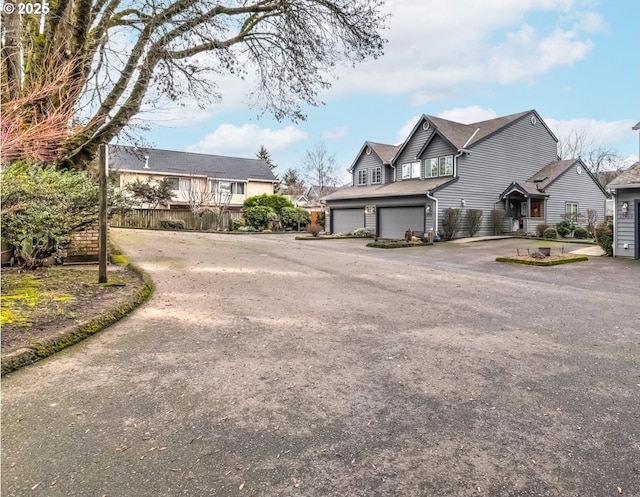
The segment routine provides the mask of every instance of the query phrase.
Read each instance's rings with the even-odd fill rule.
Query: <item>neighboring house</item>
[[[347,233],[362,226],[381,238],[402,238],[407,229],[438,232],[441,228],[443,212],[448,208],[462,209],[463,217],[466,209],[479,209],[484,212],[479,235],[493,234],[491,210],[505,209],[503,232],[534,232],[539,223],[554,224],[568,217],[579,222],[585,219],[588,210],[596,211],[599,220],[604,219],[607,193],[580,159],[558,160],[557,139],[534,109],[516,114],[471,124],[463,124],[427,115],[421,117],[405,141],[398,146],[367,142],[362,147],[349,170],[353,178],[353,184],[324,197],[328,211],[326,231]],[[457,236],[465,236],[466,228],[464,224]]]
[[[119,175],[119,186],[122,188],[138,179],[144,181],[148,178],[160,179],[168,177],[175,193],[168,209],[188,209],[190,194],[193,198],[196,192],[216,192],[219,199],[221,194],[230,197],[229,211],[240,211],[244,201],[249,197],[262,194],[273,194],[277,180],[267,163],[262,160],[144,148],[110,145],[109,150],[109,170]]]
[[[640,162],[637,162],[609,183],[607,187],[614,195],[614,231],[613,256],[625,256],[640,259]]]

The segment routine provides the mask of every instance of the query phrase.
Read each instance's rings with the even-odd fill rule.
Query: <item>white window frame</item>
[[[381,167],[377,167],[372,170],[372,181],[371,179],[372,184],[379,184],[381,183],[382,175],[382,169]]]
[[[420,161],[411,162],[402,164],[402,179],[411,179],[420,178],[421,173],[421,169],[422,165]]]
[[[236,182],[232,184],[232,193],[236,195],[244,195],[246,190],[245,188],[245,184],[241,182]]]
[[[367,184],[367,170],[365,169],[361,169],[359,170],[358,171],[358,183],[357,181],[358,186],[366,186]]]
[[[573,222],[577,222],[578,220],[579,206],[578,202],[565,202],[565,219],[566,219]],[[571,207],[575,205],[575,210]]]
[[[447,156],[425,159],[425,177],[431,178],[435,177],[454,176],[453,165],[454,160],[453,155],[447,155]]]

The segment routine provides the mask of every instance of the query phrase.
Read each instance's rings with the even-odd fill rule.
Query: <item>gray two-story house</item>
[[[501,232],[534,232],[539,223],[554,224],[566,218],[580,221],[586,218],[587,211],[595,212],[599,220],[604,219],[607,193],[580,159],[559,160],[557,149],[558,140],[535,110],[529,111],[471,124],[463,124],[427,115],[421,117],[405,141],[397,146],[366,142],[357,155],[349,170],[353,179],[352,185],[341,189],[324,198],[327,207],[326,230],[333,233],[346,233],[362,226],[380,238],[401,238],[408,229],[419,232],[440,230],[444,209],[451,208],[464,210],[477,209],[484,211],[479,235],[493,234],[491,210],[502,209],[506,212]],[[464,236],[464,224],[458,236]]]

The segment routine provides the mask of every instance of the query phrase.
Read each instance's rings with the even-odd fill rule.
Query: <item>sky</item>
[[[330,89],[320,93],[321,106],[302,108],[309,118],[303,122],[277,121],[249,106],[250,81],[222,80],[218,82],[223,101],[202,110],[187,102],[184,107],[144,113],[143,117],[150,129],[140,136],[154,148],[252,158],[262,144],[267,148],[280,176],[290,167],[301,171],[306,153],[321,144],[334,156],[341,183],[349,180],[348,171],[365,141],[393,144],[401,144],[422,114],[468,123],[535,109],[558,137],[568,137],[573,131],[587,135],[594,145],[615,150],[629,164],[638,160],[640,141],[638,133],[630,128],[640,121],[640,0],[388,0],[385,9],[392,13],[388,29],[382,33],[388,40],[383,57],[351,67],[338,68]]]

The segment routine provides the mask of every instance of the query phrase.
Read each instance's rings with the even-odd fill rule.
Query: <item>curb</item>
[[[105,314],[90,319],[61,331],[52,336],[41,339],[29,346],[3,355],[1,359],[1,377],[23,367],[34,363],[57,352],[77,343],[117,322],[147,301],[152,294],[154,289],[153,281],[141,268],[134,264],[128,263],[125,268],[137,274],[141,279],[142,287],[134,293],[129,301],[117,306]]]

